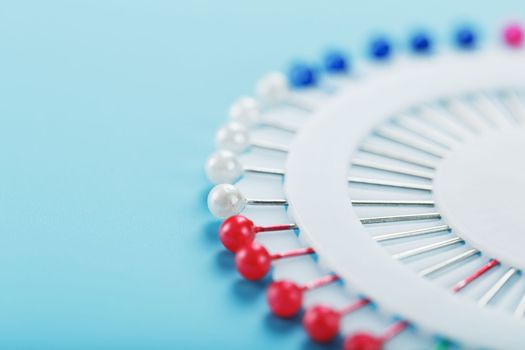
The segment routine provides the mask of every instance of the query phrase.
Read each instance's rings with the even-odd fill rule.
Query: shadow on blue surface
[[[216,267],[223,272],[235,272],[235,267],[234,254],[226,250],[221,250],[216,253],[215,257]]]
[[[301,323],[303,312],[300,312],[299,314],[292,318],[287,319],[279,318],[270,313],[267,313],[264,319],[264,327],[273,333],[278,334],[288,334],[293,331],[301,328]]]
[[[308,339],[304,341],[301,345],[301,349],[306,350],[339,350],[343,348],[343,339],[340,335],[337,338],[330,342],[325,344],[317,343],[312,341]]]
[[[239,279],[233,283],[232,287],[234,295],[238,298],[239,302],[246,303],[251,303],[256,301],[265,295],[265,292],[268,286],[271,282],[271,278],[268,276],[262,280],[258,281],[248,281],[243,279]]]
[[[207,198],[209,193],[214,186],[211,184],[208,183],[203,186],[203,187],[200,194],[200,203],[202,203],[203,207],[207,209]]]
[[[211,243],[215,245],[220,245],[219,235],[218,235],[220,224],[221,226],[222,221],[218,220],[212,220],[205,223],[202,230],[205,243]]]

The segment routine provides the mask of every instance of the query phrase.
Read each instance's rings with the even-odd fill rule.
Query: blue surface
[[[271,0],[255,3],[244,1],[98,1],[5,1],[0,4],[0,244],[0,349],[271,349],[317,348],[307,341],[297,322],[280,321],[268,316],[262,285],[242,282],[233,270],[232,257],[221,249],[216,234],[216,224],[203,205],[208,186],[202,171],[203,162],[213,148],[212,138],[217,126],[225,121],[225,111],[231,101],[240,94],[250,94],[255,80],[267,70],[286,68],[293,59],[317,60],[327,47],[340,47],[349,51],[353,60],[362,58],[367,38],[381,32],[397,39],[396,51],[406,44],[406,34],[422,24],[429,28],[437,46],[451,40],[450,28],[466,19],[480,25],[487,39],[507,15],[524,14],[524,2],[434,1],[343,1],[317,2]]]

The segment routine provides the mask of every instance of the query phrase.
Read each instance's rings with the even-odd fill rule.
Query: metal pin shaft
[[[351,203],[356,206],[433,206],[435,205],[434,201],[430,200],[352,200]]]
[[[279,175],[285,175],[285,171],[281,169],[276,169],[260,167],[252,166],[244,166],[244,171],[247,172],[264,174]]]
[[[411,183],[400,182],[385,180],[370,179],[354,177],[348,177],[348,182],[358,184],[364,184],[369,185],[389,187],[406,189],[415,190],[428,191],[432,191],[432,185],[415,184]]]
[[[392,131],[384,128],[382,129],[374,131],[376,135],[391,141],[408,147],[414,149],[432,156],[438,158],[442,158],[443,154],[437,150],[435,150],[416,141],[410,138],[399,135]]]
[[[507,271],[483,296],[479,299],[478,304],[481,308],[485,306],[494,298],[503,287],[514,275],[518,273],[517,269],[511,266]]]
[[[360,220],[362,224],[368,224],[385,223],[407,221],[427,220],[436,219],[440,219],[441,215],[435,211],[430,213],[414,214],[401,215],[387,216],[382,216],[362,218]]]
[[[419,276],[425,277],[442,270],[452,265],[465,260],[471,257],[479,254],[479,251],[475,249],[470,249],[463,253],[457,255],[444,261],[438,263],[420,271]]]
[[[384,234],[373,237],[377,242],[381,242],[391,240],[418,236],[435,233],[439,232],[450,231],[450,226],[446,225],[441,225],[433,227],[413,230]]]
[[[264,141],[251,141],[250,143],[252,147],[268,150],[286,153],[289,151],[287,147],[283,145],[279,145]]]
[[[429,180],[433,180],[433,175],[429,173],[394,166],[382,164],[380,163],[362,159],[352,159],[352,165],[360,167],[378,170],[386,172],[404,175],[408,176],[421,178]]]
[[[379,156],[417,166],[428,169],[435,170],[436,168],[434,164],[422,159],[415,158],[403,155],[398,154],[387,149],[379,146],[373,145],[364,145],[360,147],[361,151]]]
[[[412,249],[399,253],[393,255],[392,258],[400,260],[405,259],[426,253],[431,251],[450,246],[456,244],[463,243],[463,240],[459,237],[454,237],[456,238],[449,239],[442,241],[433,243]]]

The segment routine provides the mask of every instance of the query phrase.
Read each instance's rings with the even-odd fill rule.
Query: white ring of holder
[[[348,87],[320,109],[294,139],[286,164],[285,190],[290,212],[305,237],[324,261],[345,281],[388,310],[423,328],[453,339],[460,340],[469,346],[512,349],[525,347],[525,323],[499,310],[478,307],[472,300],[460,298],[422,278],[406,267],[392,259],[391,255],[370,238],[350,204],[348,196],[348,165],[360,142],[376,124],[393,114],[419,103],[447,96],[456,96],[468,92],[500,88],[525,86],[524,53],[490,51],[473,54],[448,54],[432,60],[412,61],[408,64],[398,64],[396,68],[356,85]],[[448,78],[453,76],[453,85]]]

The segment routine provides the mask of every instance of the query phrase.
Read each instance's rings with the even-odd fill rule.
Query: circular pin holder
[[[323,343],[343,336],[343,349],[418,348],[462,347],[520,349],[525,348],[525,253],[525,219],[525,155],[525,53],[520,49],[524,30],[516,23],[502,29],[502,44],[484,48],[472,27],[461,27],[454,32],[454,48],[437,48],[428,32],[419,32],[408,38],[409,55],[397,54],[389,38],[378,37],[368,46],[369,62],[352,62],[340,51],[330,51],[324,56],[320,69],[300,62],[292,66],[287,75],[271,72],[256,85],[257,98],[241,97],[229,110],[230,122],[219,130],[216,137],[217,150],[206,162],[206,174],[215,185],[207,199],[212,214],[225,219],[218,233],[224,246],[235,254],[236,267],[246,280],[262,280],[272,268],[273,283],[268,287],[267,298],[270,310],[276,317],[293,318],[301,314],[305,331],[312,340]]]

